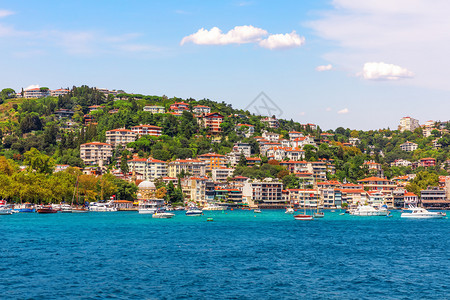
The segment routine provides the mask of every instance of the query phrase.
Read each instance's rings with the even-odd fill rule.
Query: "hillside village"
[[[232,108],[230,104],[215,102],[207,99],[197,100],[130,94],[120,91],[81,86],[68,89],[35,88],[17,93],[11,89],[4,89],[1,94],[0,117],[1,140],[0,161],[0,197],[14,201],[46,202],[69,201],[73,197],[75,185],[79,185],[82,201],[96,201],[111,198],[131,201],[148,198],[164,198],[168,203],[179,204],[193,202],[201,206],[216,202],[224,202],[231,206],[257,206],[263,208],[279,208],[287,206],[337,208],[366,203],[397,208],[420,203],[426,207],[450,207],[450,187],[449,165],[450,122],[428,121],[423,124],[411,117],[401,118],[398,128],[366,131],[351,130],[340,127],[335,130],[323,131],[318,125],[278,119],[274,116],[258,116],[246,111]]]

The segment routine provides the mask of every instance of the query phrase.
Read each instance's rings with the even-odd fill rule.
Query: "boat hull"
[[[314,219],[313,216],[309,215],[294,215],[294,219],[296,220],[305,221],[310,221]]]
[[[441,214],[422,214],[422,215],[407,213],[402,213],[401,216],[401,218],[418,219],[441,219],[445,217],[445,215]]]
[[[37,213],[44,214],[48,214],[57,213],[58,211],[54,209],[48,208],[40,208],[42,209],[38,209],[37,212]]]
[[[156,213],[152,215],[152,219],[153,218],[168,219],[173,217],[176,215],[172,213]]]

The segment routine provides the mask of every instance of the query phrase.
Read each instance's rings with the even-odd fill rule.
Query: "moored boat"
[[[187,215],[185,216],[201,216],[203,213],[203,211],[196,207],[189,207],[185,214]]]
[[[389,212],[386,208],[386,207],[383,206],[377,209],[372,206],[368,205],[361,205],[354,209],[349,211],[350,215],[359,216],[387,216]]]
[[[261,210],[259,209],[254,209],[254,213],[261,213]]]
[[[210,203],[212,204],[208,204],[201,210],[206,211],[213,211],[226,210],[227,208],[226,206],[222,206],[215,203]]]
[[[44,206],[42,207],[38,209],[37,208],[37,213],[44,214],[48,214],[55,213],[59,212],[51,206]]]
[[[4,200],[0,200],[0,215],[11,215],[13,213],[11,208],[5,204],[7,204],[8,203]]]
[[[315,212],[314,214],[313,212],[313,217],[316,218],[324,218],[324,212]]]
[[[294,215],[294,219],[297,220],[306,221],[310,221],[314,219],[313,216],[304,214],[300,214],[298,215]]]
[[[411,212],[404,212],[401,214],[401,218],[420,219],[441,219],[445,217],[446,217],[446,213],[440,212],[431,212],[422,207],[418,207],[412,206],[410,205],[408,210],[406,210]]]
[[[162,218],[166,219],[171,218],[175,216],[175,214],[163,211],[159,211],[155,212],[152,216],[152,218]]]

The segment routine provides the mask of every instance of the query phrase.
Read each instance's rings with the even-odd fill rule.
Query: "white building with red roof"
[[[249,137],[250,137],[254,134],[255,130],[253,125],[248,124],[244,124],[240,123],[241,124],[237,124],[235,129],[237,133],[242,135],[248,138]]]
[[[50,90],[46,88],[33,88],[31,89],[25,90],[23,93],[23,98],[27,99],[34,98],[41,98],[45,97],[50,96]]]
[[[55,97],[62,96],[63,96],[69,93],[71,91],[67,89],[55,89],[50,92],[51,96]]]
[[[172,161],[168,163],[168,171],[169,177],[175,177],[183,171],[183,169],[186,174],[190,174],[192,176],[201,177],[205,176],[206,172],[206,166],[205,162],[198,159],[193,159],[190,158],[186,159],[179,159]]]
[[[192,108],[192,112],[194,112],[196,114],[209,114],[211,112],[211,108],[207,106],[201,105],[197,105]]]
[[[146,135],[155,136],[161,136],[162,132],[162,127],[151,125],[146,125],[148,124],[142,125],[143,124],[140,125],[131,127],[131,131],[135,133],[140,136]]]
[[[170,106],[170,110],[174,112],[182,114],[181,113],[184,111],[188,111],[189,109],[189,105],[188,103],[180,102],[176,102]]]

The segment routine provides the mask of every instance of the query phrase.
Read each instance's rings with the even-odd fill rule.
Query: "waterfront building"
[[[131,131],[135,133],[140,136],[146,135],[155,136],[161,136],[162,132],[162,127],[151,125],[141,125],[131,127]]]
[[[165,108],[162,106],[152,105],[154,106],[144,106],[143,111],[145,112],[149,112],[153,114],[157,114],[161,113],[161,114],[165,113]]]
[[[242,191],[243,197],[258,204],[268,207],[273,207],[278,206],[285,205],[284,201],[282,197],[282,189],[283,185],[281,182],[270,180],[272,179],[267,179],[262,181],[246,182],[243,185]]]
[[[136,139],[137,134],[133,131],[121,128],[122,129],[117,129],[106,131],[106,142],[112,145],[113,148],[117,148],[115,147],[120,146],[126,147],[128,143],[134,142]]]
[[[414,131],[415,129],[420,127],[419,122],[418,120],[410,117],[405,117],[400,120],[399,130],[402,132],[405,131]]]
[[[150,157],[149,159],[141,158],[134,158],[128,161],[128,165],[130,172],[136,172],[142,174],[146,180],[154,180],[158,178],[166,177],[168,175],[167,168],[167,163],[164,161],[154,159]]]
[[[425,190],[421,190],[421,198],[420,200],[424,208],[446,208],[450,207],[450,202],[446,195],[446,191],[443,189],[439,189],[439,187],[429,187]]]
[[[411,142],[408,141],[400,145],[400,147],[402,151],[405,151],[409,152],[414,151],[418,148],[418,144]]]
[[[320,193],[318,190],[314,189],[287,189],[289,202],[290,202],[290,205],[295,206],[301,208],[305,207],[306,208],[318,208],[320,201]]]
[[[358,183],[363,184],[366,189],[366,187],[370,190],[378,190],[384,193],[389,193],[393,191],[396,187],[395,183],[389,180],[379,177],[369,177],[364,179],[358,180]]]
[[[83,161],[85,165],[97,165],[102,166],[108,164],[112,155],[112,145],[107,143],[93,142],[80,145],[80,156]]]

